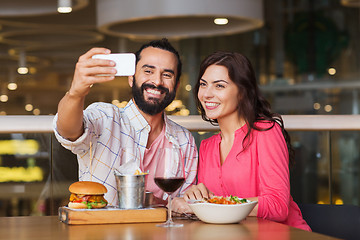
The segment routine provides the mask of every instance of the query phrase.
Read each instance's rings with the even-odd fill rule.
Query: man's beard
[[[176,93],[176,91],[169,92],[169,89],[165,88],[166,87],[160,86],[156,87],[155,85],[145,83],[140,86],[142,87],[137,87],[135,77],[134,75],[133,80],[132,92],[136,105],[145,113],[151,115],[155,115],[161,112],[174,100]],[[156,98],[149,98],[147,102],[144,97],[144,90],[149,88],[152,89],[156,89],[162,92],[165,92],[165,96],[163,100],[160,100]]]

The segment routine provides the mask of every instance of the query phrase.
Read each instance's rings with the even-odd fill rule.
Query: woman
[[[290,194],[289,169],[289,161],[293,161],[293,151],[291,147],[289,136],[284,128],[283,120],[280,115],[271,112],[270,105],[262,96],[257,85],[255,75],[251,64],[247,58],[239,53],[221,52],[216,52],[207,57],[201,64],[199,78],[195,88],[197,96],[197,103],[203,119],[214,124],[218,124],[220,128],[220,133],[202,141],[199,154],[198,185],[192,187],[184,194],[184,199],[201,199],[205,197],[234,195],[259,202],[250,215],[268,219],[306,230],[312,231],[303,219],[300,211]]]

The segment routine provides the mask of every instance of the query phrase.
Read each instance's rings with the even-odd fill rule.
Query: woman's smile
[[[211,102],[205,102],[205,108],[209,110],[212,110],[217,108],[220,104],[219,103]]]

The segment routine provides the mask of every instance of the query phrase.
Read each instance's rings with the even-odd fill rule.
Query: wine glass
[[[168,217],[166,222],[162,224],[158,224],[157,226],[162,227],[182,227],[184,224],[177,224],[172,221],[171,212],[171,193],[175,192],[183,183],[185,181],[184,162],[179,148],[159,148],[156,152],[156,156],[157,162],[154,176],[154,180],[158,187],[168,194]]]

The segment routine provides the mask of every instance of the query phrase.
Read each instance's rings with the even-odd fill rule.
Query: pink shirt
[[[167,199],[167,194],[163,191],[155,184],[154,179],[154,175],[157,162],[157,159],[154,159],[156,151],[159,148],[164,148],[168,147],[171,148],[172,144],[166,139],[165,134],[165,125],[164,127],[159,135],[154,141],[149,148],[150,149],[145,149],[144,157],[142,166],[141,167],[145,172],[149,170],[149,174],[147,178],[147,182],[146,191],[148,191],[153,192],[154,196],[163,200]],[[179,190],[173,194],[171,195],[176,195]]]
[[[289,163],[287,147],[279,125],[276,123],[274,127],[267,131],[252,131],[251,139],[251,143],[246,150],[242,152],[243,148],[242,141],[246,134],[247,128],[246,124],[235,132],[235,139],[231,149],[223,164],[220,164],[220,147],[221,138],[220,134],[215,135],[201,142],[199,154],[199,162],[198,179],[199,183],[204,183],[215,195],[224,196],[235,195],[243,198],[258,197],[258,211],[257,216],[306,230],[311,229],[303,219],[300,211],[297,205],[293,200],[290,194],[289,169],[288,164]],[[258,122],[257,126],[261,128],[268,128],[272,124],[265,122]]]

